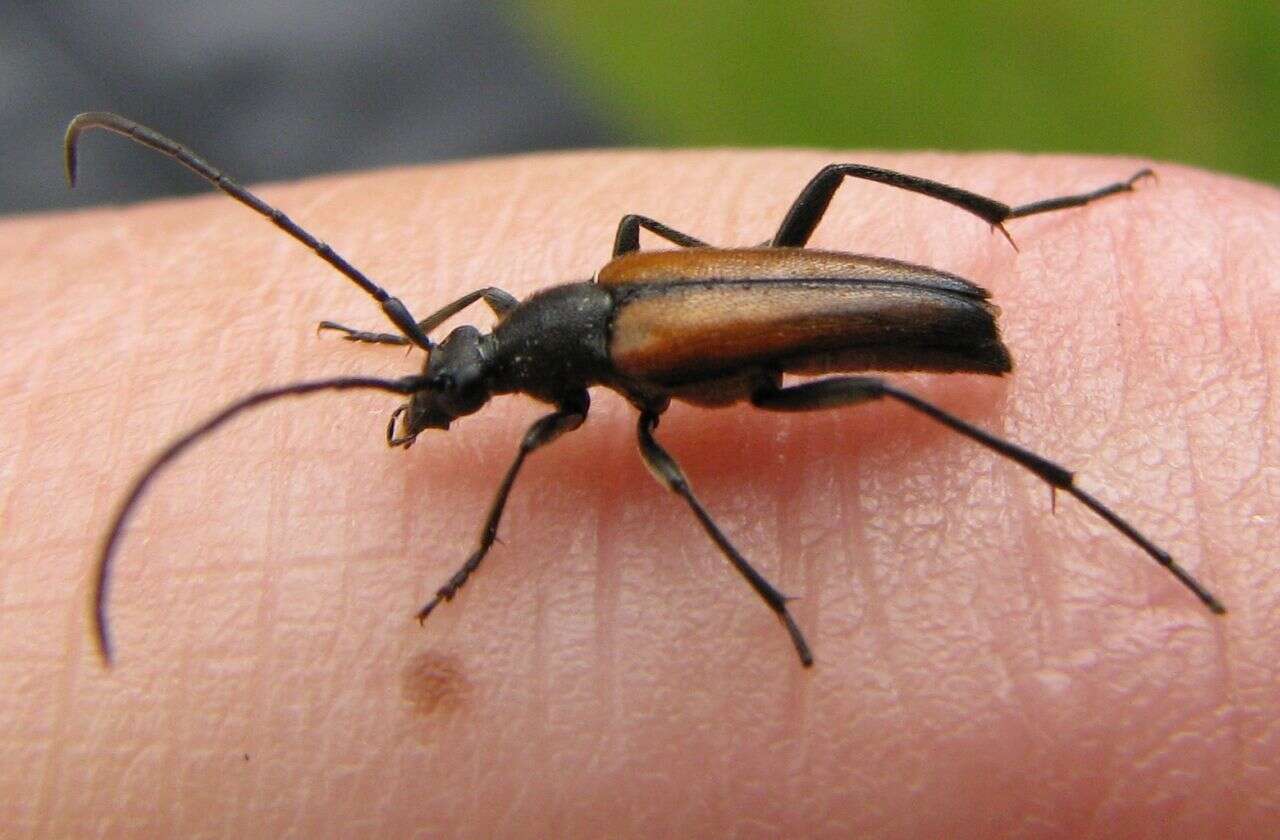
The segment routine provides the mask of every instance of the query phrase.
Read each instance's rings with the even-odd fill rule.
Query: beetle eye
[[[434,390],[445,391],[453,391],[456,387],[456,382],[453,376],[446,374],[438,374],[432,378],[428,386]]]

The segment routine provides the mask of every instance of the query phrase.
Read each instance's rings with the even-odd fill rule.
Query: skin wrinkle
[[[1191,483],[1190,497],[1193,514],[1191,521],[1195,524],[1197,556],[1202,558],[1206,555],[1208,546],[1214,543],[1211,537],[1205,533],[1205,525],[1202,517],[1207,506],[1201,503],[1202,494],[1207,492],[1200,478],[1200,474],[1193,447],[1187,446],[1188,473]],[[1215,641],[1222,680],[1221,693],[1223,701],[1235,695],[1234,682],[1227,649],[1228,643],[1225,633],[1220,630],[1215,635]],[[1187,417],[1180,413],[1179,418],[1184,440],[1190,440]],[[1237,769],[1239,760],[1238,753],[1236,759]]]
[[[78,676],[74,669],[64,669],[58,676],[59,688],[55,695],[56,699],[52,735],[53,747],[40,770],[40,783],[38,787],[37,822],[36,827],[39,832],[48,832],[54,813],[51,804],[55,799],[57,784],[61,776],[62,767],[67,760],[68,744],[67,736],[72,699],[75,695],[75,686]],[[78,653],[79,645],[69,637],[66,645],[68,658]],[[77,610],[71,609],[67,611],[69,619],[73,621]],[[23,470],[15,473],[22,476],[27,471]],[[24,445],[22,451],[28,451]]]
[[[289,539],[287,492],[296,466],[292,459],[286,459],[266,478],[268,519],[265,535],[265,547],[269,557],[275,557],[287,547]],[[258,650],[270,648],[277,623],[273,618],[279,611],[279,586],[284,570],[278,563],[262,563],[258,573],[255,633]],[[250,667],[248,682],[257,697],[269,696],[274,679],[280,674],[269,674],[266,661],[255,657]],[[256,720],[249,727],[249,739],[257,753],[258,745],[272,743],[270,728],[265,721]],[[272,424],[268,433],[272,442],[272,449],[279,450],[284,443],[285,433],[282,424]],[[282,259],[283,250],[267,251],[277,270],[263,277],[273,276],[288,263]],[[255,784],[247,794],[260,805],[270,805],[261,796],[259,787]],[[290,376],[296,375],[296,371],[290,370]],[[302,251],[301,245],[293,251]],[[254,775],[260,772],[255,766]]]
[[[1264,389],[1259,401],[1257,410],[1247,419],[1261,426],[1264,422],[1266,399],[1271,379],[1269,369],[1264,365],[1252,364],[1253,360],[1266,358],[1259,332],[1257,321],[1252,312],[1251,308],[1246,301],[1243,308],[1244,314],[1244,329],[1234,330],[1230,333],[1237,337],[1244,336],[1237,343],[1240,347],[1240,351],[1230,365],[1231,369],[1251,368],[1260,370],[1268,387]],[[1252,463],[1248,474],[1242,477],[1236,491],[1231,494],[1230,500],[1242,504],[1247,503],[1243,496],[1249,485],[1257,482],[1264,469],[1264,458],[1258,457]],[[1268,438],[1263,434],[1257,438],[1263,442]],[[1222,379],[1227,380],[1227,371],[1223,370]],[[1224,257],[1224,269],[1227,262]],[[1228,331],[1224,328],[1224,334]]]
[[[820,601],[811,595],[814,585],[813,553],[805,549],[799,529],[787,528],[790,521],[788,499],[803,499],[799,469],[785,470],[774,499],[776,530],[779,536],[778,567],[786,594],[788,578],[794,582],[797,565],[802,570],[801,583],[792,583],[803,600],[796,612],[796,618],[807,626],[816,628],[821,626],[818,620]],[[799,772],[793,770],[806,766],[810,745],[808,737],[808,681],[798,670],[789,676],[787,697],[785,702],[787,731],[793,747],[786,777],[787,801],[803,802],[804,783]],[[765,468],[779,469],[776,456],[771,452]],[[794,429],[788,424],[780,428],[774,440]],[[809,455],[808,447],[801,446],[802,454]],[[813,463],[809,457],[804,463]],[[803,519],[803,513],[796,518]]]
[[[606,538],[609,528],[604,517],[597,515],[593,519],[593,533],[597,556],[596,565],[597,584],[594,591],[594,613],[598,650],[596,654],[597,680],[602,689],[602,701],[604,708],[600,721],[603,731],[610,732],[616,730],[619,715],[617,661],[617,625],[621,608],[622,572],[618,567],[617,556],[605,548],[614,542]],[[607,509],[611,490],[605,482],[598,482],[596,492],[599,510]]]
[[[1225,633],[1219,631],[1215,636],[1215,647],[1222,683],[1219,702],[1224,707],[1230,707],[1232,699],[1238,698],[1237,683],[1234,670],[1231,666],[1230,641]],[[1230,739],[1236,747],[1225,756],[1235,776],[1242,777],[1245,758],[1242,747],[1244,736],[1237,716],[1228,716],[1226,724],[1230,732]],[[1201,507],[1199,503],[1202,487],[1195,447],[1187,446],[1189,471],[1192,483],[1191,497],[1197,513]],[[1210,283],[1207,290],[1214,305],[1215,320],[1220,346],[1224,346],[1226,316],[1223,305]],[[1220,277],[1230,277],[1226,250],[1219,252]],[[1241,812],[1237,804],[1241,794],[1233,791],[1236,802],[1229,812],[1232,816],[1232,831],[1236,830],[1238,823],[1234,816]],[[1200,556],[1204,557],[1206,544],[1203,523],[1197,520],[1197,530],[1200,537]],[[1186,436],[1189,442],[1191,438],[1189,432]]]
[[[842,498],[852,500],[848,507],[853,517],[847,516],[841,520],[846,525],[842,530],[846,550],[845,555],[849,560],[853,575],[858,578],[864,593],[864,610],[875,618],[866,624],[871,628],[886,628],[888,624],[882,609],[883,601],[876,585],[877,581],[872,565],[874,558],[867,541],[862,502],[866,481],[862,467],[865,455],[858,451],[858,457],[850,468],[840,473],[842,480]],[[843,433],[845,441],[853,441],[855,447],[859,442],[853,429],[844,429]],[[882,652],[889,653],[885,648],[881,647]]]
[[[56,812],[53,807],[64,764],[69,761],[69,731],[72,715],[71,709],[81,675],[77,669],[65,668],[58,675],[59,688],[55,695],[56,701],[53,713],[52,747],[40,771],[40,780],[36,811],[40,820],[36,823],[38,832],[57,831]],[[63,649],[67,662],[79,661],[85,647],[79,630],[83,620],[83,599],[75,598],[68,603],[49,607],[65,610],[67,634]],[[122,451],[119,445],[125,402],[111,406],[106,436],[111,443],[107,450],[113,454]],[[22,467],[13,471],[15,476],[29,475],[29,453],[38,447],[32,444],[31,425],[23,422],[24,438],[19,450]],[[95,496],[92,520],[97,521],[108,506],[108,495],[100,490]],[[36,353],[35,366],[30,381],[37,381],[51,363],[47,356]],[[129,372],[123,384],[126,392],[131,389],[133,376]],[[6,494],[4,523],[8,521],[10,494]],[[16,493],[23,488],[23,482],[14,482],[12,492]],[[104,473],[99,483],[100,489],[109,473]],[[40,228],[40,242],[48,226]],[[7,584],[3,591],[9,591]]]
[[[845,555],[852,558],[854,574],[861,582],[865,597],[862,609],[866,618],[860,625],[867,630],[859,634],[859,640],[867,636],[877,652],[873,659],[886,664],[876,672],[885,678],[879,681],[888,685],[886,690],[895,701],[888,712],[899,732],[909,730],[919,711],[916,699],[904,683],[904,678],[909,672],[904,659],[898,655],[893,640],[893,624],[884,606],[886,600],[873,564],[877,559],[867,537],[865,509],[860,502],[867,483],[863,467],[864,461],[860,457],[857,469],[848,472],[843,486],[855,490],[854,501],[849,507],[852,512],[853,521],[847,529],[847,544],[856,548],[855,552]],[[844,431],[847,438],[855,438],[856,432],[851,428]],[[904,780],[913,787],[919,784],[918,779],[914,777]],[[864,654],[855,658],[864,660],[873,658]],[[850,497],[847,491],[843,497]]]
[[[525,674],[534,688],[529,706],[529,726],[526,734],[532,739],[534,758],[529,764],[542,767],[554,767],[556,745],[548,736],[552,729],[551,722],[552,713],[551,706],[552,690],[550,685],[551,675],[556,664],[549,660],[548,643],[547,609],[548,589],[544,586],[537,586],[534,593],[533,632],[533,648],[529,669]],[[547,809],[548,814],[553,814],[559,805],[551,792],[551,808]],[[514,833],[515,825],[510,822],[503,826],[504,833]],[[547,834],[547,828],[539,827],[536,833]],[[517,819],[513,810],[511,820]],[[530,779],[537,779],[531,772]],[[526,767],[530,772],[533,767]]]
[[[1133,393],[1135,354],[1130,348],[1147,343],[1148,333],[1139,322],[1136,339],[1131,333],[1130,325],[1119,332],[1119,342],[1123,350],[1119,368],[1120,378],[1115,390],[1118,396],[1115,402],[1115,408],[1103,422],[1100,430],[1094,433],[1095,440],[1099,441],[1099,449],[1102,442],[1109,440],[1126,417],[1131,416]],[[1110,280],[1106,286],[1107,296],[1119,302],[1109,305],[1107,311],[1126,312],[1133,311],[1133,299],[1127,291],[1128,287],[1116,278],[1118,268],[1114,255],[1115,238],[1106,233],[1109,245],[1106,253],[1110,257],[1107,275]],[[1080,466],[1073,468],[1077,475],[1087,474],[1088,464],[1095,459],[1081,454]]]
[[[1124,440],[1127,427],[1126,418],[1133,416],[1137,407],[1135,403],[1134,384],[1144,382],[1143,377],[1134,375],[1133,365],[1142,361],[1141,354],[1132,349],[1151,344],[1149,334],[1142,319],[1119,319],[1125,326],[1118,333],[1118,340],[1123,351],[1120,355],[1119,378],[1115,388],[1118,399],[1105,405],[1115,405],[1100,424],[1092,423],[1090,433],[1096,443],[1090,452],[1081,451],[1073,469],[1079,482],[1088,490],[1105,496],[1110,482],[1104,482],[1105,477],[1100,468],[1089,469],[1099,461],[1096,454],[1107,451],[1106,442],[1115,437]],[[1106,292],[1111,300],[1106,308],[1107,312],[1133,312],[1138,308],[1114,256],[1117,239],[1108,231],[1099,235],[1107,237],[1108,247],[1103,251],[1108,257]],[[1104,533],[1106,527],[1098,527],[1099,523],[1085,524],[1082,520],[1081,527],[1089,529],[1091,545],[1115,545],[1118,551],[1128,552],[1116,542],[1110,541],[1115,534]],[[1130,505],[1143,502],[1132,496],[1127,500]],[[1086,379],[1087,374],[1078,378]]]
[[[1095,825],[1105,820],[1096,836],[1111,836],[1114,832],[1111,827],[1115,809],[1132,798],[1127,791],[1132,790],[1134,777],[1147,776],[1148,764],[1158,764],[1157,759],[1164,756],[1167,745],[1167,735],[1155,738],[1140,752],[1112,762],[1113,771],[1103,775],[1108,781],[1104,793],[1098,801],[1098,806],[1093,815]],[[1151,804],[1158,804],[1164,791],[1156,789],[1151,792]],[[1145,706],[1159,708],[1162,704],[1153,700]],[[1166,826],[1173,822],[1172,818],[1166,816]]]
[[[1262,437],[1264,441],[1273,441],[1280,440],[1280,409],[1280,396],[1275,387],[1275,380],[1270,367],[1263,365],[1265,381],[1265,397],[1261,411],[1262,421],[1266,430]],[[1266,341],[1267,332],[1262,330],[1259,342],[1263,351],[1262,359],[1275,358],[1280,351],[1280,347]],[[1253,311],[1251,306],[1249,311]]]
[[[1189,423],[1185,407],[1178,405],[1170,405],[1166,415],[1179,431],[1180,449],[1190,453],[1191,447],[1186,445],[1191,439]],[[1151,521],[1160,521],[1158,506],[1152,504],[1151,493],[1142,493],[1133,499],[1135,506],[1140,505],[1150,510],[1147,518]],[[1191,495],[1192,509],[1195,514],[1192,518],[1192,522],[1201,523],[1199,497],[1196,491],[1196,476],[1193,464],[1189,464],[1193,491]],[[1131,242],[1132,225],[1125,225],[1119,237],[1121,248]],[[1197,540],[1195,556],[1203,558],[1205,544],[1204,535],[1200,533]],[[1139,452],[1137,457],[1144,469],[1148,469]],[[1200,392],[1203,393],[1204,389],[1209,383],[1202,382]],[[1127,252],[1133,252],[1136,248],[1128,247]],[[1158,469],[1158,465],[1151,465],[1150,469]],[[1199,564],[1193,564],[1191,569],[1195,570]],[[1122,282],[1121,288],[1129,287]],[[1144,330],[1143,338],[1149,334]],[[1186,556],[1179,558],[1186,562]],[[1162,458],[1161,464],[1168,459]],[[1135,354],[1127,354],[1131,357]]]
[[[1207,548],[1216,543],[1206,533],[1203,516],[1205,511],[1212,507],[1203,502],[1203,497],[1208,491],[1202,481],[1193,447],[1188,444],[1194,438],[1185,407],[1179,407],[1177,414],[1181,440],[1187,443],[1188,477],[1192,486],[1188,495],[1192,512],[1190,519],[1196,529],[1196,555],[1202,558],[1207,552]],[[1196,287],[1210,297],[1212,309],[1205,317],[1199,294],[1196,298],[1197,325],[1205,330],[1210,330],[1220,338],[1225,337],[1226,331],[1222,326],[1225,320],[1220,300],[1212,291],[1212,284],[1196,282]],[[1210,373],[1207,383],[1202,379],[1197,390],[1198,394],[1205,394],[1218,377]],[[1202,224],[1216,224],[1216,219],[1206,212],[1201,214]],[[1225,254],[1220,253],[1217,258],[1221,269]],[[1220,278],[1228,276],[1220,271]],[[1223,346],[1221,340],[1214,345]]]
[[[1102,782],[1096,799],[1090,804],[1084,830],[1077,835],[1084,837],[1106,837],[1111,836],[1112,817],[1111,812],[1116,803],[1124,800],[1119,791],[1121,781],[1113,766],[1108,766],[1105,771],[1098,774]]]

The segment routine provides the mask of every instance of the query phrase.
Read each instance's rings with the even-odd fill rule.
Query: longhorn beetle
[[[116,515],[100,551],[92,607],[99,652],[108,666],[113,656],[105,608],[111,569],[128,517],[154,477],[184,450],[240,413],[271,400],[327,390],[374,389],[408,396],[393,412],[385,432],[389,446],[407,447],[426,429],[447,430],[453,420],[475,413],[495,395],[521,392],[554,408],[528,428],[495,496],[474,551],[417,614],[420,622],[461,589],[491,548],[508,495],[527,456],[583,424],[589,410],[588,388],[600,385],[621,393],[639,412],[637,432],[640,454],[657,479],[684,500],[712,541],[782,622],[804,666],[814,662],[809,646],[788,610],[787,599],[739,553],[695,496],[679,465],[653,435],[671,399],[715,408],[746,400],[759,409],[787,412],[821,410],[889,397],[1030,470],[1055,489],[1071,494],[1168,570],[1215,614],[1225,613],[1224,605],[1165,552],[1107,506],[1076,486],[1070,471],[1011,442],[1001,439],[876,376],[833,375],[784,386],[783,374],[817,375],[863,371],[931,371],[1003,375],[1013,368],[986,291],[958,275],[886,258],[805,248],[843,179],[866,179],[944,201],[983,219],[1012,242],[1004,221],[1083,205],[1133,188],[1150,170],[1092,191],[1015,206],[921,177],[858,164],[828,164],[800,191],[773,237],[755,248],[718,248],[643,215],[627,214],[618,223],[611,259],[590,281],[551,286],[522,301],[495,287],[476,289],[418,321],[403,304],[324,243],[185,147],[145,126],[109,113],[90,112],[72,119],[63,144],[68,181],[75,186],[77,142],[84,131],[99,128],[118,133],[173,159],[271,221],[374,298],[399,333],[367,332],[324,320],[319,326],[357,342],[419,347],[428,354],[421,374],[398,378],[342,377],[298,382],[257,391],[234,402],[169,444],[137,478]],[[481,299],[499,319],[490,334],[460,325],[438,343],[429,336],[449,318]],[[680,250],[640,251],[638,234],[643,227]]]

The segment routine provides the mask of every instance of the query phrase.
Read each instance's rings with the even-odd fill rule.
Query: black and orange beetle
[[[118,512],[100,553],[93,607],[98,646],[105,662],[112,661],[105,607],[111,564],[130,512],[156,474],[183,450],[242,411],[274,399],[326,390],[373,389],[408,395],[387,424],[388,445],[408,447],[424,429],[448,429],[452,421],[479,411],[492,396],[522,392],[555,408],[529,428],[495,496],[475,551],[417,614],[424,621],[440,602],[452,599],[490,549],[509,493],[526,456],[583,424],[590,404],[588,388],[602,385],[623,394],[639,411],[638,448],[655,477],[683,499],[717,547],[782,621],[805,667],[814,662],[810,649],[788,610],[787,599],[736,550],[692,492],[680,467],[654,438],[654,430],[672,398],[710,408],[746,401],[763,410],[791,412],[818,410],[883,398],[897,400],[1022,466],[1081,501],[1167,569],[1214,613],[1226,612],[1220,602],[1166,553],[1098,500],[1076,487],[1069,470],[976,427],[877,377],[836,375],[785,386],[783,374],[819,375],[857,371],[934,371],[1002,375],[1012,369],[986,290],[947,272],[889,259],[804,248],[845,177],[870,180],[945,201],[982,218],[1004,234],[1007,220],[1086,204],[1130,189],[1150,170],[1090,192],[1015,206],[926,179],[859,164],[833,164],[822,169],[801,191],[772,238],[758,247],[719,249],[645,216],[627,215],[618,224],[612,259],[589,281],[552,286],[522,301],[497,288],[476,289],[419,322],[400,302],[320,241],[189,150],[144,126],[109,113],[85,113],[71,121],[64,140],[67,176],[74,186],[78,137],[93,127],[119,133],[172,158],[262,215],[310,249],[378,301],[399,334],[364,332],[326,321],[319,327],[339,331],[350,341],[417,346],[428,353],[422,374],[395,379],[345,377],[293,383],[249,394],[168,445],[139,476]],[[429,335],[453,315],[482,299],[499,319],[489,335],[471,326],[459,326],[438,344]],[[639,233],[642,227],[681,249],[640,252]]]

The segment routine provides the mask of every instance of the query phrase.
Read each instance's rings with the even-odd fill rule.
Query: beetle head
[[[473,326],[460,326],[450,333],[442,342],[431,349],[424,370],[428,386],[411,394],[409,401],[395,410],[388,425],[387,438],[389,445],[409,447],[420,432],[429,429],[448,430],[451,420],[474,413],[484,406],[491,396],[488,385],[488,363],[481,346],[481,333]],[[396,423],[401,414],[403,435],[396,436]]]

